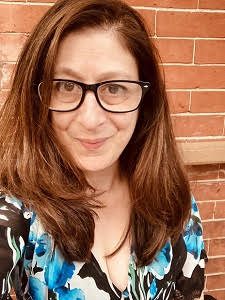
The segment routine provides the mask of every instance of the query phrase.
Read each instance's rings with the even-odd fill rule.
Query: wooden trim
[[[178,142],[178,148],[180,152],[185,164],[188,165],[215,164],[220,163],[225,163],[225,141],[219,141],[201,142],[197,141],[199,142]]]

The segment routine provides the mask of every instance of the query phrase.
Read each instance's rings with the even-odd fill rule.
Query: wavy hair
[[[1,161],[0,176],[0,188],[2,192],[19,198],[36,212],[45,229],[51,234],[62,253],[68,261],[80,261],[89,259],[94,239],[94,220],[95,208],[102,205],[95,200],[95,191],[88,183],[82,171],[76,166],[68,153],[63,149],[52,128],[48,108],[49,94],[44,97],[45,103],[41,103],[37,94],[37,85],[42,79],[49,83],[53,77],[54,64],[60,42],[67,33],[85,28],[96,28],[113,29],[135,58],[138,64],[140,80],[151,82],[151,88],[142,101],[136,127],[131,139],[120,157],[121,170],[126,174],[129,184],[132,203],[132,210],[130,220],[138,265],[143,266],[150,262],[158,251],[170,237],[174,242],[181,232],[190,212],[191,200],[189,184],[178,153],[172,128],[164,80],[159,68],[159,57],[142,18],[138,12],[126,4],[118,0],[58,0],[45,14],[27,40],[18,61],[9,95],[1,110],[0,121],[0,157]]]

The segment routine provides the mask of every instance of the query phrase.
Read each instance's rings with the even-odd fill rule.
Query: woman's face
[[[98,171],[110,168],[117,165],[119,157],[128,143],[134,131],[138,115],[138,111],[123,113],[114,113],[108,112],[102,109],[97,102],[93,91],[87,91],[84,101],[78,109],[70,112],[52,112],[52,126],[56,133],[59,140],[72,156],[75,162],[85,171]],[[135,59],[129,51],[120,41],[115,33],[116,32],[97,29],[86,29],[81,31],[69,33],[62,41],[59,47],[55,65],[54,78],[67,79],[79,81],[87,84],[91,84],[108,80],[139,80],[138,69]]]

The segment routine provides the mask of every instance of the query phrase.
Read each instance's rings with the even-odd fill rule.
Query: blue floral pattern
[[[143,267],[136,266],[135,252],[131,252],[128,273],[128,284],[126,289],[122,292],[117,289],[102,270],[94,256],[90,262],[75,262],[69,263],[64,259],[51,236],[44,229],[35,213],[27,210],[18,199],[0,196],[0,265],[4,267],[0,271],[0,299],[10,299],[9,293],[13,286],[18,299],[42,300],[46,299],[53,300],[117,300],[121,299],[138,300],[142,299],[151,300],[182,299],[191,300],[200,295],[204,285],[204,261],[206,257],[202,235],[202,226],[196,202],[192,198],[192,210],[190,220],[174,246],[169,239],[150,264]]]

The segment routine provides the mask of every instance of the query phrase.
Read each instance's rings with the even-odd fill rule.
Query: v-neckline
[[[132,253],[130,252],[128,265],[127,274],[127,283],[125,289],[122,291],[115,285],[111,279],[102,269],[97,259],[93,253],[92,251],[91,254],[91,262],[95,264],[97,267],[100,273],[102,273],[107,280],[107,283],[111,289],[114,294],[121,299],[121,296],[125,293],[127,292],[129,283],[129,271],[131,263],[132,255]]]

